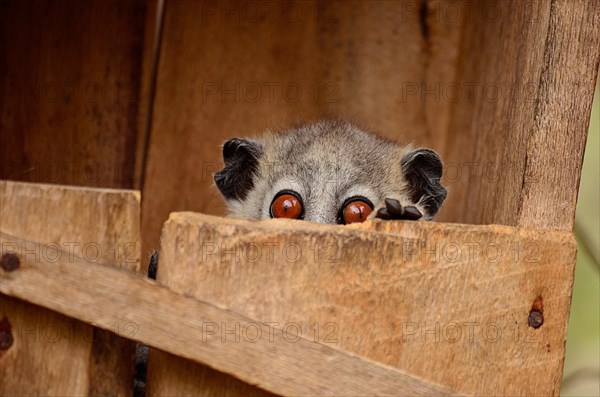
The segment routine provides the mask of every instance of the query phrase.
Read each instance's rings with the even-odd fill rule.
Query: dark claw
[[[398,200],[394,199],[386,198],[385,201],[386,207],[389,212],[390,213],[394,215],[403,215],[404,212],[402,206]]]
[[[392,219],[392,215],[390,214],[386,208],[380,208],[376,215],[376,218],[378,218],[386,220]]]
[[[386,208],[379,209],[375,217],[386,220],[417,220],[422,217],[422,213],[414,206],[409,206],[403,207],[398,200],[394,199],[386,198],[385,200]]]
[[[406,206],[408,207],[404,207],[404,218],[408,220],[417,220],[421,218],[422,216],[421,212],[415,207],[413,206]]]

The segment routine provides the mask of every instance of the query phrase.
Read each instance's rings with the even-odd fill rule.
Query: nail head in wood
[[[543,312],[543,301],[541,296],[537,296],[535,300],[530,311],[528,318],[528,325],[536,329],[540,327],[544,323]]]
[[[13,271],[19,268],[20,264],[20,260],[19,260],[18,256],[12,253],[6,253],[4,254],[3,254],[0,260],[0,266],[4,271],[9,272]]]
[[[540,327],[543,323],[543,316],[539,311],[533,310],[532,310],[529,315],[528,320],[528,325],[536,329]]]

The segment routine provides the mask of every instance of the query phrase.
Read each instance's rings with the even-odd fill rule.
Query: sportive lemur
[[[431,149],[403,146],[363,130],[348,122],[327,120],[277,133],[267,132],[263,137],[247,139],[237,138],[228,140],[223,146],[224,168],[214,175],[215,184],[225,198],[229,211],[229,216],[248,219],[291,218],[323,223],[344,224],[359,222],[375,217],[386,219],[432,219],[444,201],[447,191],[440,183],[442,172],[442,163],[438,154]]]

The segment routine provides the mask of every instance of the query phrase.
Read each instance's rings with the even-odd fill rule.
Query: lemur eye
[[[358,222],[364,222],[372,211],[373,209],[373,205],[370,200],[360,196],[356,196],[348,199],[345,201],[341,209],[340,223],[347,224]]]
[[[303,213],[303,205],[299,194],[293,191],[285,190],[276,194],[271,204],[270,211],[271,218],[283,218],[298,219],[302,217]]]

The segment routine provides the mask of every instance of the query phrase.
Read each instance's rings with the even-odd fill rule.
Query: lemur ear
[[[246,139],[234,138],[227,141],[223,146],[223,152],[224,168],[220,171],[214,174],[214,180],[217,187],[226,199],[243,200],[254,185],[253,177],[258,167],[259,158],[263,155],[263,147],[259,142]]]
[[[433,150],[424,148],[420,148],[406,154],[402,159],[401,164],[403,173],[409,184],[407,190],[413,203],[418,203],[422,205],[426,211],[425,218],[430,219],[436,214],[446,197],[447,193],[446,189],[440,184],[443,168],[442,162],[438,154]]]

